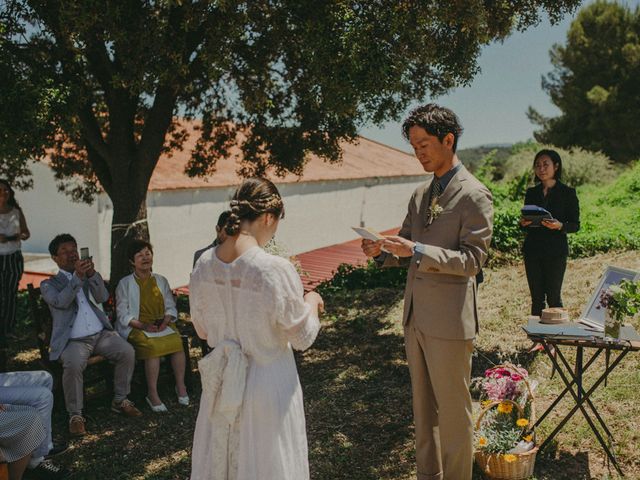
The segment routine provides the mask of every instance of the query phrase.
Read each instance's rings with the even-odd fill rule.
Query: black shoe
[[[70,474],[68,470],[56,465],[49,460],[44,460],[36,467],[32,469],[27,469],[25,473],[25,478],[33,480],[62,480],[68,478]]]
[[[45,459],[48,459],[54,457],[63,453],[67,451],[69,447],[68,443],[64,442],[66,443],[60,444],[54,444],[52,448],[49,452],[45,457]]]

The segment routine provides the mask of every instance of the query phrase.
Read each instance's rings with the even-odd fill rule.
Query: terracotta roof
[[[26,290],[29,283],[33,284],[36,288],[40,286],[40,283],[44,280],[52,276],[53,274],[36,272],[24,271],[19,283],[19,290]]]
[[[344,264],[348,264],[360,266],[367,264],[367,258],[361,250],[361,238],[339,244],[321,248],[300,254],[296,256],[304,273],[301,277],[304,285],[305,291],[311,290],[321,282],[331,279],[334,275],[339,265]],[[396,228],[382,232],[383,235],[396,235],[400,228]]]
[[[314,155],[310,155],[302,177],[290,174],[283,178],[268,176],[277,183],[310,182],[332,180],[347,180],[380,177],[394,177],[424,175],[423,169],[413,156],[402,151],[360,136],[357,144],[343,143],[343,161],[338,164],[327,163]],[[198,137],[198,132],[192,125],[187,127],[190,135],[184,146],[183,150],[174,152],[172,156],[162,155],[155,169],[148,190],[163,190],[223,187],[240,184],[242,178],[236,174],[240,161],[232,159],[222,159],[217,162],[217,171],[209,178],[190,178],[185,175],[184,170]],[[237,154],[241,151],[237,148],[232,153]]]

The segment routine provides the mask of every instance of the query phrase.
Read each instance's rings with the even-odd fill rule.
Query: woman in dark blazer
[[[545,307],[545,302],[550,307],[562,307],[561,291],[568,255],[568,247],[567,234],[577,232],[580,226],[579,213],[579,204],[575,189],[560,182],[562,171],[562,162],[559,154],[555,150],[543,149],[535,155],[533,165],[535,178],[537,185],[528,189],[525,196],[525,205],[536,205],[545,209],[551,213],[554,219],[541,221],[541,226],[533,226],[531,221],[521,218],[520,225],[527,231],[523,249],[526,273],[532,301],[531,314],[539,316]]]

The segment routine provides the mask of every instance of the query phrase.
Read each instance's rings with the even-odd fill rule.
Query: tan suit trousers
[[[66,408],[69,414],[80,414],[83,408],[83,374],[90,356],[94,354],[103,356],[114,364],[114,401],[119,402],[125,399],[130,392],[130,385],[135,365],[135,353],[133,347],[116,332],[105,329],[94,335],[69,340],[60,357],[63,368],[63,374],[62,381]]]
[[[411,378],[416,445],[417,480],[468,480],[472,479],[473,443],[472,403],[469,388],[473,347],[473,340],[449,340],[428,336],[415,327],[415,319],[412,312],[404,329],[406,354]]]

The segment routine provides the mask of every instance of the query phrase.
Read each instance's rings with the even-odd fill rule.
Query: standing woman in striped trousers
[[[13,189],[7,180],[0,179],[0,346],[5,345],[7,334],[15,328],[16,318],[16,298],[19,281],[23,273],[24,263],[21,251],[21,240],[27,240],[30,235],[23,212],[16,201]]]

